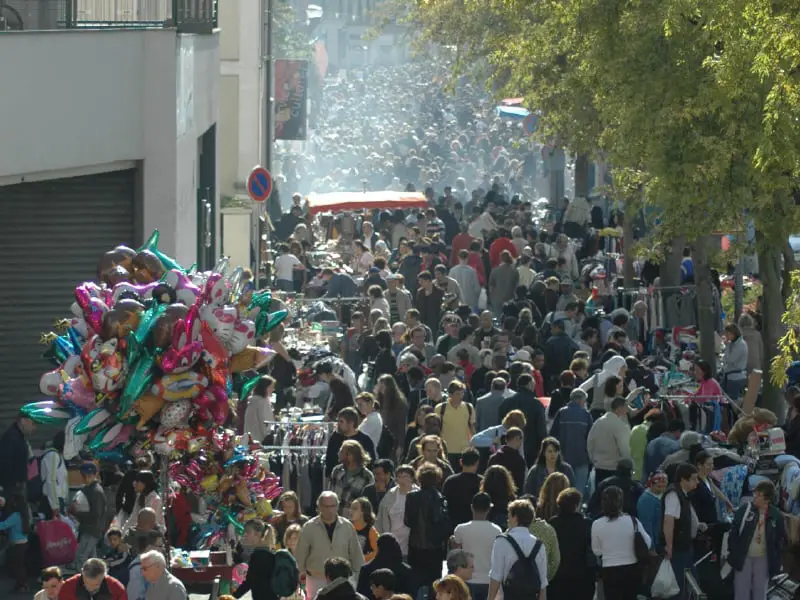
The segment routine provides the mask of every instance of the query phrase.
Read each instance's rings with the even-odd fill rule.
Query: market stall
[[[402,208],[422,208],[427,207],[427,200],[423,194],[415,192],[397,192],[388,191],[342,192],[335,192],[318,194],[314,192],[307,197],[308,208],[311,215],[323,212],[334,212],[351,210],[386,210]]]

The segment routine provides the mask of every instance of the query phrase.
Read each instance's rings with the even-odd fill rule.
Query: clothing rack
[[[272,427],[276,426],[307,427],[321,428],[326,430],[327,438],[326,442],[328,441],[337,423],[329,421],[309,422],[297,420],[287,421],[264,421],[264,424]],[[326,445],[293,445],[289,444],[275,445],[268,445],[260,447],[262,450],[283,451],[289,450],[300,451],[318,451],[327,449],[327,442]]]

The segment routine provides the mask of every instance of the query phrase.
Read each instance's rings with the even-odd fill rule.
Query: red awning
[[[503,99],[501,103],[504,106],[519,106],[523,104],[524,98],[506,98],[508,99]]]
[[[311,215],[321,212],[333,211],[367,209],[378,210],[402,208],[423,207],[427,206],[427,202],[423,194],[412,192],[374,191],[370,192],[336,192],[320,194],[311,193],[308,197],[308,207]]]

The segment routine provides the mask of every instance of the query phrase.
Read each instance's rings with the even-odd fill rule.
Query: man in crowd
[[[486,600],[489,589],[489,572],[491,565],[492,550],[497,537],[503,533],[500,527],[489,521],[487,517],[491,508],[491,501],[489,495],[485,493],[476,493],[471,500],[472,519],[468,522],[458,525],[455,529],[451,545],[454,548],[459,548],[467,552],[473,559],[471,577],[465,580],[470,590],[473,600]],[[448,571],[450,565],[448,560]]]

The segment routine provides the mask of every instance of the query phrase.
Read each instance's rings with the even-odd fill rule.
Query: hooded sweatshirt
[[[621,368],[626,367],[626,362],[623,356],[613,356],[604,363],[602,371],[593,375],[578,387],[588,394],[592,390],[594,390],[593,397],[590,410],[600,410],[607,411],[609,407],[605,397],[603,387],[607,379],[614,375],[618,375]]]

